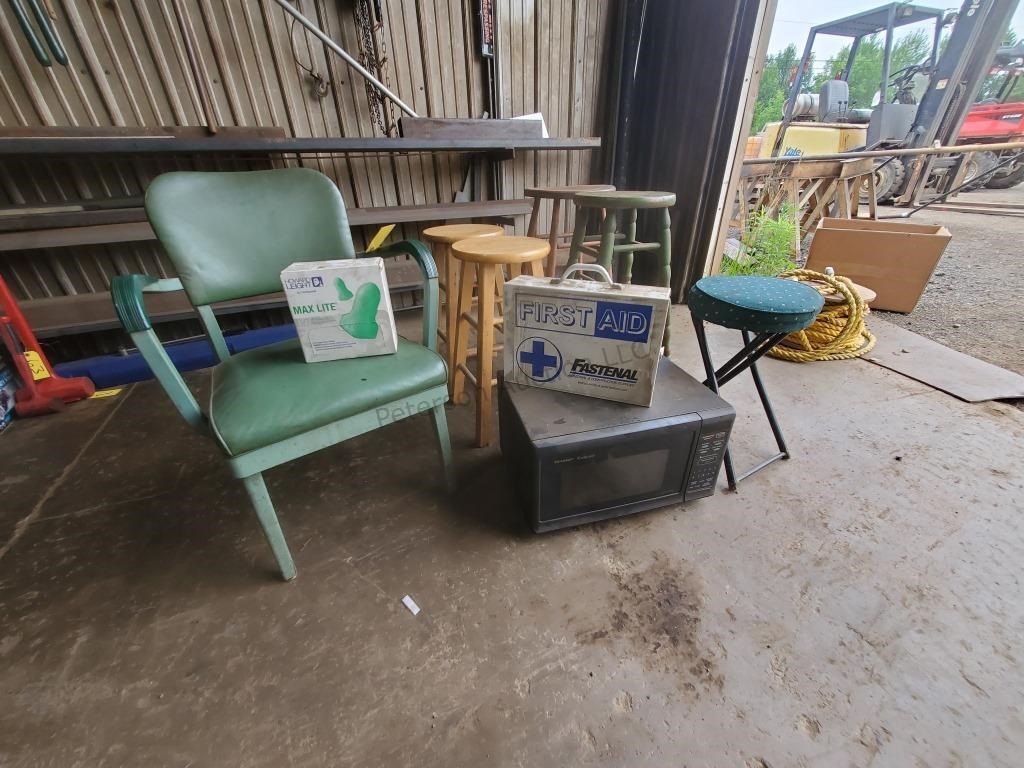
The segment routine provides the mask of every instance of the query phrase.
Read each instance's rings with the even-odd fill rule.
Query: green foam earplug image
[[[353,294],[348,288],[342,278],[336,276],[335,281],[335,285],[338,295],[339,301],[346,301],[352,298]]]
[[[373,339],[378,335],[379,329],[376,317],[381,299],[381,290],[375,283],[365,283],[357,289],[352,309],[341,317],[340,326],[353,337],[359,339]]]

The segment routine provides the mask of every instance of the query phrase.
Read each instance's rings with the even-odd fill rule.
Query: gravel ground
[[[953,236],[917,307],[908,315],[878,312],[885,319],[948,346],[1024,375],[1024,323],[1021,312],[1021,297],[1024,292],[1024,218],[925,210],[911,216],[911,223],[932,223],[946,226]],[[960,196],[964,201],[1024,204],[1024,185],[1008,190],[980,190]],[[887,207],[881,215],[896,211]]]

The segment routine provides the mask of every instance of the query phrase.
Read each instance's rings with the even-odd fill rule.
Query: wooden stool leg
[[[545,259],[540,259],[523,265],[523,274],[529,274],[538,277],[543,277],[545,274]]]
[[[527,236],[532,237],[536,237],[537,233],[541,203],[541,198],[538,197],[533,199],[533,205],[528,225]]]
[[[445,244],[443,258],[446,277],[446,299],[445,322],[446,343],[445,358],[448,364],[450,375],[455,369],[456,330],[458,323],[460,309],[459,302],[460,293],[459,266],[454,257],[450,244]]]
[[[469,324],[462,316],[471,310],[473,287],[473,265],[459,261],[459,287],[456,317],[457,321],[455,333],[455,351],[453,367],[449,371],[451,401],[456,405],[462,405],[465,388],[465,376],[464,369],[468,356],[468,338],[470,330]]]
[[[504,293],[505,277],[502,265],[497,265],[494,270],[495,307],[495,313],[499,315],[499,319],[503,312],[504,304]],[[513,277],[510,267],[510,279]]]
[[[481,290],[478,300],[477,335],[477,358],[478,364],[476,402],[477,411],[476,426],[477,447],[486,447],[491,441],[492,384],[494,343],[494,310],[493,293]],[[494,264],[481,264],[479,268],[479,282],[481,286],[492,285],[494,278]]]
[[[551,277],[555,276],[557,265],[556,253],[557,249],[558,234],[560,229],[561,199],[556,197],[553,201],[549,235],[548,240],[550,248],[550,252],[547,258],[546,274]]]
[[[627,284],[631,284],[632,270],[634,259],[634,251],[628,251],[623,253],[618,278],[619,281]],[[636,209],[629,209],[625,211],[625,243],[636,243],[636,229],[637,213]]]
[[[614,279],[613,266],[615,238],[617,227],[617,211],[613,210],[608,210],[603,223],[598,259],[598,263],[605,268]]]
[[[658,280],[658,285],[671,288],[671,269],[672,265],[671,250],[671,216],[668,208],[663,208],[659,214],[659,233],[658,240],[660,247],[658,252],[660,257]],[[670,343],[671,335],[670,331],[671,315],[666,325],[663,341],[664,353],[666,357],[670,356]]]
[[[588,209],[582,207],[578,207],[570,250],[568,263],[571,264],[579,263],[582,259],[582,254],[581,249],[585,236],[588,219]]]

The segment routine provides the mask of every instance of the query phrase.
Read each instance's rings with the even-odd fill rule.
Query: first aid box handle
[[[559,284],[571,274],[577,272],[594,272],[600,276],[614,288],[621,289],[621,285],[614,282],[609,273],[604,267],[598,264],[576,263],[568,266],[560,277],[551,279],[551,284]]]

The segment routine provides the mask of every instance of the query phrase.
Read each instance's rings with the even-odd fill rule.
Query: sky
[[[791,43],[795,45],[799,56],[802,51],[810,28],[815,25],[834,20],[887,4],[885,0],[839,0],[830,3],[819,0],[779,0],[768,52],[777,52]],[[815,46],[817,59],[823,61],[841,48],[848,39],[832,36],[818,36]],[[1020,36],[1024,31],[1024,8],[1019,5],[1012,19],[1011,26]],[[920,0],[915,4],[924,6],[951,10],[960,8],[960,1],[948,6],[950,0],[935,2]],[[910,31],[917,29],[926,29],[931,35],[935,27],[931,22],[906,26],[897,30],[896,39]]]

